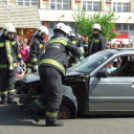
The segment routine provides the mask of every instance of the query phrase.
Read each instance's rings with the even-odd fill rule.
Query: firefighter
[[[29,57],[27,67],[32,69],[32,72],[37,72],[38,70],[38,65],[40,61],[40,59],[44,52],[44,48],[45,44],[44,40],[46,35],[48,35],[48,29],[44,26],[40,26],[36,33],[33,35],[33,37],[31,45]]]
[[[82,49],[83,49],[83,54],[84,52],[84,50],[82,46],[82,42],[80,42],[80,41],[76,35],[72,33],[72,28],[69,26],[67,26],[69,31],[70,36],[69,37],[70,41],[71,39],[72,45],[74,45]],[[72,55],[72,54],[70,51],[69,53],[68,61],[69,65],[68,66],[70,67],[74,65],[79,62],[79,61],[83,59],[84,56],[82,56],[79,58],[76,56]]]
[[[81,52],[79,48],[77,48],[74,44],[73,46],[71,42],[67,37],[67,35],[69,35],[68,29],[66,25],[62,23],[59,23],[55,26],[54,31],[54,35],[47,44],[45,53],[41,58],[41,60],[39,64],[39,71],[41,83],[44,90],[44,94],[43,94],[37,99],[32,103],[30,105],[26,111],[30,113],[33,117],[35,121],[38,121],[38,119],[36,115],[37,111],[41,110],[44,106],[45,104],[46,108],[46,126],[62,126],[64,125],[63,122],[58,121],[57,118],[58,111],[61,104],[62,96],[63,93],[62,88],[62,80],[65,76],[67,67],[68,67],[68,53],[69,51],[73,54],[79,57],[81,54]]]
[[[0,104],[5,104],[5,103],[13,105],[15,105],[18,103],[14,101],[14,99],[15,89],[14,89],[16,77],[16,73],[17,61],[20,61],[22,65],[23,61],[21,61],[21,55],[19,49],[19,47],[15,39],[14,33],[16,33],[15,27],[12,24],[8,23],[6,24],[5,24],[3,28],[1,37],[0,38],[0,92],[1,100]]]
[[[88,49],[88,53],[87,53],[86,57],[101,50],[107,49],[106,48],[106,40],[105,39],[101,34],[102,30],[101,32],[101,26],[98,24],[94,24],[92,27],[93,36],[90,38],[89,39]]]

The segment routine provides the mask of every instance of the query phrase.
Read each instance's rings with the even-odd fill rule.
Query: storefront
[[[115,42],[118,44],[121,40],[126,44],[132,44],[130,43],[134,42],[134,24],[116,24],[116,28],[115,26],[116,31],[120,34],[112,41]]]
[[[3,27],[6,23],[12,23],[16,28],[17,33],[20,37],[20,39],[24,38],[28,38],[26,39],[30,40],[33,33],[38,29],[41,24],[40,17],[38,11],[37,6],[23,6],[9,5],[4,4],[0,5],[1,10],[0,17],[0,33],[1,35],[1,31]]]

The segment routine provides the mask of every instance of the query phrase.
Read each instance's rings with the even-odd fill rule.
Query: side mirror
[[[103,77],[101,78],[107,78],[107,73],[105,72],[98,72],[97,75],[98,79],[99,78]]]

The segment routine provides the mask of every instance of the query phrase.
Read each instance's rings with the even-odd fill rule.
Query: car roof
[[[134,48],[118,48],[114,49],[106,49],[106,51],[107,51],[114,54],[119,53],[123,53],[121,52],[126,53],[124,52],[128,53],[128,52],[132,53],[133,52],[134,54]]]
[[[125,51],[123,50],[128,51],[129,51],[133,50],[134,52],[134,48],[115,48],[120,51]]]

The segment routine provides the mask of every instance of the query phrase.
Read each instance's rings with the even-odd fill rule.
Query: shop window
[[[123,30],[128,30],[128,25],[127,24],[123,24]]]
[[[121,24],[116,24],[116,29],[117,31],[121,30]]]
[[[130,30],[134,30],[134,25],[130,25]]]
[[[100,2],[95,1],[97,2],[89,1],[83,1],[82,4],[82,9],[88,11],[99,11],[100,9]]]
[[[28,5],[26,6],[33,5],[38,5],[38,0],[18,0],[18,5]]]
[[[113,5],[113,11],[116,12],[128,12],[129,10],[129,4],[127,3],[114,2]]]
[[[69,10],[70,8],[69,9],[70,5],[70,0],[50,0],[50,9],[52,9],[57,10],[55,9],[60,10]]]

